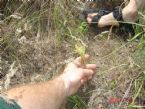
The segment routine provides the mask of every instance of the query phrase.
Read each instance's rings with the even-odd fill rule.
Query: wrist
[[[60,77],[64,84],[64,90],[67,98],[70,94],[69,95],[70,84],[69,80],[66,75],[67,74],[63,74],[61,75],[60,76]]]

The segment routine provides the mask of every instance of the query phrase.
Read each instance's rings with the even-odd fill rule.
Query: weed
[[[81,98],[79,97],[81,96],[75,95],[70,97],[69,96],[68,100],[71,104],[70,103],[71,107],[68,108],[72,109],[80,109],[84,107],[85,105],[85,104]]]
[[[143,85],[144,85],[145,80],[145,76],[143,72],[139,77],[140,78],[135,79],[134,84],[134,94],[132,102],[129,106],[130,109],[137,107],[142,107],[140,108],[145,107],[144,104],[144,98],[145,98],[144,94],[144,90],[145,90]]]

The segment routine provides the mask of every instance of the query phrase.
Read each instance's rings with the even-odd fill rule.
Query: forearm
[[[14,99],[22,108],[23,109],[58,109],[67,96],[66,90],[65,86],[64,81],[61,77],[61,76],[58,77],[48,82],[43,83],[35,85],[22,86],[22,87],[11,89],[13,90],[8,91],[8,97]]]
[[[88,80],[90,80],[95,72],[96,68],[96,65],[94,64],[87,64],[85,65],[86,67],[84,68],[84,64],[81,63],[81,57],[79,57],[73,62],[67,65],[67,66],[61,75],[54,79],[48,82],[38,84],[30,85],[14,88],[10,90],[7,92],[8,98],[13,99],[19,104],[22,109],[59,109],[61,105],[67,97],[77,92],[77,91],[80,87],[82,85]],[[85,55],[85,59],[89,59],[89,55]]]

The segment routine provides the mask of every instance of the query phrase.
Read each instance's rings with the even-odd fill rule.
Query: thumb
[[[74,60],[74,63],[79,67],[84,66],[84,62],[81,61],[84,60],[84,61],[88,60],[90,56],[86,54],[84,57],[79,57]]]

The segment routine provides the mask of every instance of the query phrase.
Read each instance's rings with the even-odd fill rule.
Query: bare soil
[[[81,91],[78,93],[83,100],[88,104],[83,108],[92,109],[103,109],[98,107],[101,105],[105,108],[110,109],[115,109],[128,106],[127,102],[111,104],[109,102],[110,97],[122,98],[131,97],[132,93],[131,87],[133,80],[138,75],[138,70],[135,66],[133,56],[135,52],[136,48],[136,43],[132,44],[123,40],[119,37],[113,34],[109,40],[107,31],[99,35],[91,34],[85,37],[84,36],[84,41],[87,46],[87,53],[91,55],[91,63],[96,63],[98,67],[95,75],[94,76],[93,80],[83,87]],[[23,42],[19,42],[19,47],[18,52],[24,52],[26,56],[18,59],[20,59],[12,69],[17,69],[17,70],[11,79],[10,86],[11,87],[17,86],[19,84],[35,83],[49,80],[50,79],[60,73],[63,69],[66,64],[72,60],[77,56],[71,43],[65,39],[59,46],[55,41],[55,37],[46,37],[46,39],[41,41],[34,41],[33,38],[29,39],[22,37],[18,40],[23,40]],[[10,63],[2,59],[3,65],[2,67],[4,72],[11,72],[7,69],[9,69]],[[6,76],[1,76],[1,86],[5,86]]]

